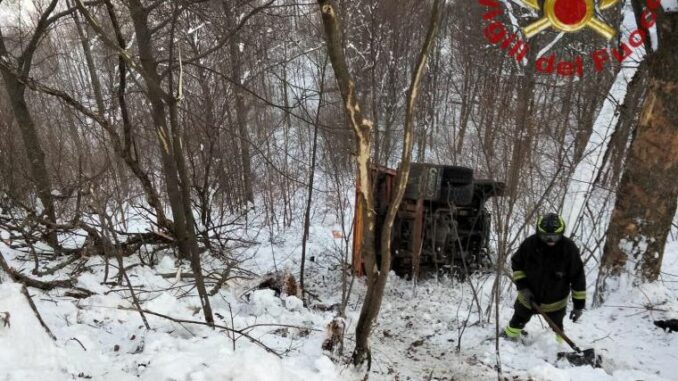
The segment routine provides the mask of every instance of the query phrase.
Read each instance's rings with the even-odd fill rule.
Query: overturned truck
[[[421,163],[412,163],[405,193],[395,219],[392,231],[392,269],[400,276],[422,275],[433,272],[450,272],[456,274],[464,274],[492,267],[488,248],[491,223],[490,215],[484,205],[489,198],[503,195],[504,183],[491,180],[475,179],[472,168]],[[395,170],[384,167],[373,167],[371,173],[377,219],[375,230],[376,253],[380,253],[380,236],[384,219],[395,192]],[[355,210],[353,250],[354,271],[360,275],[364,272],[361,252],[363,223],[361,210]]]

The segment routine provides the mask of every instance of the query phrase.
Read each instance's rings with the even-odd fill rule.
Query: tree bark
[[[349,72],[343,49],[340,24],[335,3],[331,0],[319,0],[329,58],[340,90],[345,109],[347,120],[356,137],[357,163],[357,179],[356,212],[362,214],[358,219],[363,220],[361,253],[367,274],[368,290],[365,300],[356,332],[357,339],[356,352],[360,352],[358,357],[354,355],[354,363],[361,363],[365,361],[368,349],[367,342],[371,324],[367,324],[364,315],[372,313],[369,323],[377,316],[370,308],[371,301],[369,295],[374,293],[376,275],[379,271],[376,267],[375,244],[375,237],[374,232],[376,216],[374,210],[374,202],[369,173],[371,134],[373,123],[362,116],[362,110],[358,102],[354,83]]]
[[[636,132],[618,190],[616,203],[608,229],[608,235],[604,250],[597,286],[597,303],[604,299],[605,284],[608,277],[620,275],[629,260],[635,260],[634,272],[640,281],[655,281],[659,277],[665,244],[676,212],[676,203],[678,196],[678,127],[678,110],[675,106],[675,100],[678,96],[678,49],[678,13],[664,13],[659,8],[658,27],[659,48],[647,58],[649,85]]]
[[[190,259],[192,269],[196,276],[196,286],[201,302],[206,322],[212,326],[214,322],[211,308],[202,277],[199,249],[195,232],[195,226],[190,195],[191,183],[187,172],[181,138],[181,127],[177,118],[177,99],[167,92],[163,90],[160,76],[157,71],[158,65],[152,40],[153,36],[149,28],[148,11],[144,8],[139,0],[131,0],[128,4],[137,38],[137,42],[142,72],[147,88],[147,94],[151,107],[151,114],[160,144],[163,168],[168,196],[174,220],[174,231],[177,241],[181,258]],[[172,78],[170,73],[170,92],[172,88]],[[165,114],[169,112],[169,123]],[[170,47],[175,43],[170,39]],[[173,17],[177,17],[176,10]]]
[[[243,91],[242,70],[242,64],[238,41],[235,37],[231,37],[229,44],[232,77],[234,82],[235,104],[235,109],[237,128],[240,145],[240,160],[242,167],[243,195],[245,202],[254,202],[252,183],[252,176],[250,146],[250,139],[248,133],[247,120],[248,108],[245,102],[245,91]],[[237,24],[232,6],[224,2],[224,8],[233,25]]]
[[[363,117],[356,96],[355,85],[348,70],[341,41],[340,25],[335,4],[330,0],[319,0],[330,60],[344,101],[347,118],[355,134],[357,143],[358,179],[357,210],[363,214],[362,251],[367,279],[367,290],[356,329],[356,345],[353,355],[353,361],[356,366],[368,361],[368,369],[371,364],[371,357],[368,339],[379,312],[390,267],[391,253],[390,243],[391,230],[396,213],[403,196],[408,176],[413,142],[413,120],[418,88],[430,48],[435,38],[443,1],[436,0],[434,6],[428,33],[417,63],[408,92],[406,118],[402,156],[402,162],[396,176],[396,196],[389,208],[381,233],[381,263],[376,263],[374,235],[375,220],[373,195],[369,177],[370,135],[373,125],[371,121]]]
[[[30,163],[30,171],[32,180],[36,187],[36,193],[43,207],[43,214],[49,221],[56,222],[56,216],[53,198],[51,193],[52,187],[50,178],[45,161],[45,156],[39,136],[34,122],[25,100],[25,88],[12,73],[2,69],[3,77],[14,115],[20,130],[23,144]],[[58,246],[57,234],[50,228],[47,239],[51,246],[56,249]]]
[[[35,185],[37,195],[43,207],[43,214],[50,222],[57,223],[54,201],[52,194],[52,185],[45,161],[45,156],[35,124],[25,99],[25,85],[21,80],[29,75],[34,55],[40,41],[44,36],[50,24],[57,19],[49,17],[57,5],[58,0],[52,0],[48,5],[38,21],[36,28],[28,43],[17,60],[17,72],[1,65],[0,68],[13,112],[20,130],[22,139],[30,164],[30,171],[32,180]],[[59,247],[57,235],[53,229],[48,229],[46,240],[57,251]],[[7,57],[11,56],[6,48],[4,36],[0,32],[0,56]]]
[[[319,96],[313,132],[313,137],[311,159],[308,187],[308,195],[304,220],[304,227],[302,239],[302,247],[300,273],[300,286],[302,294],[302,299],[306,300],[303,293],[305,289],[305,271],[306,249],[309,235],[310,221],[313,191],[316,164],[318,131],[320,122],[321,110],[323,105],[324,87],[326,67],[326,60],[321,69],[320,82],[318,96]]]
[[[518,109],[515,120],[516,137],[511,155],[510,165],[508,169],[507,188],[507,195],[513,200],[517,199],[525,163],[529,162],[530,150],[534,136],[534,129],[532,117],[535,92],[535,68],[534,64],[528,64],[522,78],[518,95],[519,102]],[[528,62],[535,62],[536,52],[538,51],[537,44],[531,48],[528,60]]]

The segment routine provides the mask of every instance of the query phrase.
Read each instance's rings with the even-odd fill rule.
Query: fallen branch
[[[223,286],[229,279],[229,275],[232,269],[232,266],[227,266],[224,270],[220,275],[220,277],[212,289],[209,293],[210,296],[214,296]]]
[[[209,324],[205,322],[199,321],[182,319],[174,318],[170,316],[158,313],[145,309],[141,310],[147,314],[157,316],[178,323],[194,324],[198,325],[202,325],[215,328],[219,328],[235,334],[238,334],[246,338],[251,342],[258,345],[268,352],[274,354],[279,358],[283,358],[280,354],[257,339],[249,335],[244,331],[251,327],[247,327],[241,330],[237,330],[232,328],[216,324]],[[119,309],[125,310],[138,311],[132,308],[119,307]]]
[[[656,308],[652,305],[640,306],[631,306],[611,305],[604,305],[600,307],[611,308],[630,309],[634,309],[650,311],[665,312],[669,312],[669,310],[664,309]]]
[[[0,268],[9,275],[16,282],[21,283],[25,287],[32,287],[47,291],[57,288],[68,288],[72,290],[66,291],[65,295],[77,298],[86,298],[96,293],[84,288],[74,286],[74,280],[70,279],[65,280],[43,281],[31,278],[21,273],[8,265],[2,254],[0,254]]]
[[[163,278],[169,279],[173,278],[176,278],[177,276],[177,272],[173,272],[171,273],[164,273],[158,274]],[[195,277],[193,273],[182,273],[184,272],[180,273],[180,278],[184,278],[191,279]]]
[[[44,270],[40,271],[38,270],[35,274],[38,276],[51,275],[55,273],[57,271],[62,269],[75,262],[79,259],[81,259],[81,256],[77,255],[73,255],[72,257],[67,260],[63,261],[62,263],[58,264],[53,267],[49,268],[45,268]]]
[[[0,267],[16,282],[21,283],[25,286],[28,286],[44,290],[51,290],[55,288],[71,288],[75,285],[73,280],[61,280],[47,281],[47,282],[34,279],[22,274],[8,265],[2,254],[0,254]]]
[[[21,293],[26,297],[29,304],[39,322],[53,341],[57,340],[56,336],[51,331],[42,318],[33,301],[27,290],[25,283],[21,288]]]
[[[67,290],[64,294],[64,296],[71,297],[77,299],[85,299],[95,294],[95,293],[89,290],[83,288],[77,287],[73,287],[73,289],[71,290]]]
[[[592,344],[605,339],[610,337],[612,335],[608,333],[607,335],[591,341]]]

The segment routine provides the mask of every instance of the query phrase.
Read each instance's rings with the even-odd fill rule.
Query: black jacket
[[[535,296],[536,302],[542,305],[543,309],[558,310],[566,307],[568,294],[572,289],[574,309],[583,309],[585,305],[586,280],[579,249],[571,239],[563,237],[552,247],[547,246],[536,234],[527,238],[520,246],[518,250],[511,259],[514,280],[519,291],[525,288],[529,288]],[[524,300],[520,294],[518,300],[525,304]]]

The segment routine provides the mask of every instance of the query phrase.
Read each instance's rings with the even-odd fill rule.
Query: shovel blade
[[[582,366],[589,365],[595,368],[600,368],[602,365],[602,356],[596,355],[594,349],[590,348],[591,349],[586,349],[580,352],[558,352],[558,359],[565,359],[572,364],[576,366]]]

